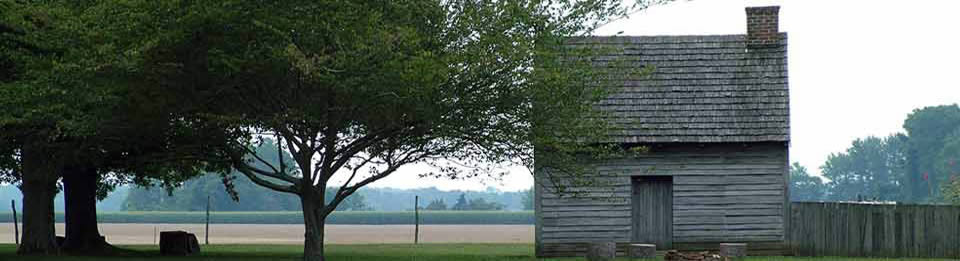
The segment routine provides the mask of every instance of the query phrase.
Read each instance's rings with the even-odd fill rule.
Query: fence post
[[[15,235],[15,245],[19,247],[19,233],[18,220],[17,213],[15,205],[15,200],[11,200],[11,206],[13,214],[14,225]]]
[[[209,238],[210,212],[211,198],[209,194],[208,197],[206,209],[206,214],[205,235],[205,245],[209,245]]]
[[[418,245],[419,237],[419,204],[418,206],[419,200],[419,195],[415,196],[415,238],[414,243]]]

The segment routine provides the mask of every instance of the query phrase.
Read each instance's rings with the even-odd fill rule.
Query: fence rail
[[[920,205],[894,205],[843,203],[792,202],[787,246],[797,256],[859,256],[882,257],[919,257],[960,258],[960,206]]]

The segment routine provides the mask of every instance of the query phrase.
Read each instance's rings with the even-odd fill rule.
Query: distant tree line
[[[253,183],[244,177],[238,177],[232,181],[233,190],[237,192],[238,200],[234,201],[226,191],[220,177],[213,175],[205,175],[186,182],[180,187],[170,191],[160,188],[137,188],[124,189],[122,193],[129,193],[118,209],[128,211],[204,211],[207,197],[210,197],[211,209],[216,211],[301,211],[297,198],[290,195],[274,193]],[[420,195],[421,201],[420,208],[426,210],[494,210],[513,211],[533,209],[532,201],[527,200],[528,190],[516,192],[504,192],[492,190],[484,191],[443,191],[435,188],[417,189],[366,188],[344,201],[336,211],[362,211],[367,210],[390,211],[405,211],[413,209],[413,196],[406,195]],[[394,198],[397,204],[385,207],[379,202],[388,198]],[[455,201],[448,201],[449,196],[454,195]]]
[[[796,163],[790,166],[791,199],[797,201],[842,201],[865,200],[893,201],[915,203],[953,203],[960,204],[960,108],[955,104],[916,109],[908,116],[903,126],[906,132],[893,134],[886,137],[868,137],[855,140],[845,152],[831,154],[820,169],[825,180],[811,175],[806,168]]]
[[[258,186],[245,177],[237,177],[233,182],[233,189],[237,192],[238,200],[234,201],[226,191],[220,177],[213,175],[205,175],[185,182],[182,186],[171,191],[161,188],[132,188],[122,206],[122,210],[131,211],[204,211],[209,197],[212,211],[301,211],[299,199],[292,195],[272,192],[268,189]],[[337,211],[371,210],[361,193],[347,199],[337,207]],[[333,198],[332,195],[335,188],[328,191],[328,200]]]
[[[246,176],[236,173],[225,175],[203,175],[185,182],[177,188],[146,187],[135,187],[130,189],[122,204],[121,210],[134,211],[201,211],[205,209],[209,197],[212,211],[301,211],[300,201],[296,196],[286,193],[274,193],[269,189],[254,183]],[[342,202],[335,210],[340,211],[356,211],[367,210],[398,211],[411,210],[415,207],[413,200],[417,195],[422,199],[431,199],[430,205],[420,208],[436,210],[532,210],[532,190],[517,192],[504,192],[489,188],[485,191],[443,191],[435,188],[415,189],[364,188]],[[278,163],[278,156],[275,150],[270,149],[274,141],[270,139],[264,139],[266,145],[257,150],[257,156],[268,162]],[[328,201],[334,198],[335,188],[326,189],[325,199]],[[290,155],[283,154],[285,161],[290,161]],[[454,205],[449,206],[445,203],[453,201]]]
[[[467,206],[472,201],[476,201],[474,205],[479,209],[498,209],[490,204],[496,203],[502,210],[509,211],[532,210],[532,202],[528,208],[525,200],[527,191],[502,191],[489,187],[483,191],[461,191],[457,190],[447,191],[431,188],[406,189],[388,188],[366,188],[357,193],[363,194],[368,201],[368,205],[374,210],[383,211],[398,211],[413,210],[415,195],[420,197],[420,208],[425,209],[438,210],[443,209],[450,210],[459,202],[462,195],[467,201]],[[491,206],[480,207],[480,202],[484,202]]]
[[[219,211],[297,211],[302,209],[300,200],[294,195],[286,193],[274,193],[270,189],[256,185],[248,177],[234,171],[225,175],[218,175],[214,173],[208,173],[187,181],[177,188],[145,187],[136,187],[130,190],[121,209],[131,211],[200,211],[205,209],[209,197],[212,210]],[[278,164],[279,160],[273,139],[265,138],[263,141],[266,146],[259,147],[256,151],[257,156],[268,164]],[[364,198],[361,194],[345,199],[341,204],[337,206],[336,210],[369,210]],[[325,198],[328,202],[333,199],[336,188],[327,189]],[[284,162],[293,161],[288,153],[283,153]]]
[[[454,205],[448,208],[447,205],[443,199],[435,199],[424,209],[429,210],[457,210],[461,211],[468,210],[504,210],[504,204],[496,202],[489,202],[483,198],[476,198],[467,200],[465,193],[461,193],[458,199]]]

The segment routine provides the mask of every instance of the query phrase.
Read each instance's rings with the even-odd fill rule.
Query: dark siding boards
[[[749,242],[752,253],[780,253],[784,234],[785,171],[787,148],[785,143],[769,142],[765,143],[678,144],[651,145],[651,153],[638,158],[599,163],[595,165],[600,185],[587,188],[570,188],[574,190],[590,191],[580,198],[557,195],[541,188],[539,197],[537,245],[541,247],[540,256],[573,256],[582,255],[586,242],[613,241],[624,244],[633,242],[633,225],[632,178],[636,176],[672,176],[672,222],[673,248],[694,249],[715,248],[720,242]],[[552,182],[541,178],[538,183],[548,184]]]
[[[673,212],[672,207],[673,197],[672,188],[673,184],[671,176],[639,176],[633,179],[632,213],[633,223],[633,233],[632,238],[634,242],[643,242],[655,244],[659,249],[668,249],[672,248],[672,232]]]

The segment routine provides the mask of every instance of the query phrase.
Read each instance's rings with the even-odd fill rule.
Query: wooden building
[[[551,181],[538,175],[536,206],[536,252],[538,256],[582,256],[588,242],[653,243],[660,249],[715,249],[721,243],[748,243],[749,254],[781,253],[788,225],[785,218],[789,203],[787,193],[789,133],[789,108],[786,34],[778,31],[778,7],[747,7],[748,34],[743,35],[661,36],[637,37],[623,36],[583,38],[572,44],[604,45],[616,48],[628,64],[655,66],[653,76],[624,80],[617,91],[597,106],[612,113],[621,126],[614,135],[617,143],[649,146],[651,152],[636,158],[596,163],[600,185],[586,190],[595,191],[578,197],[559,195],[544,188]]]

